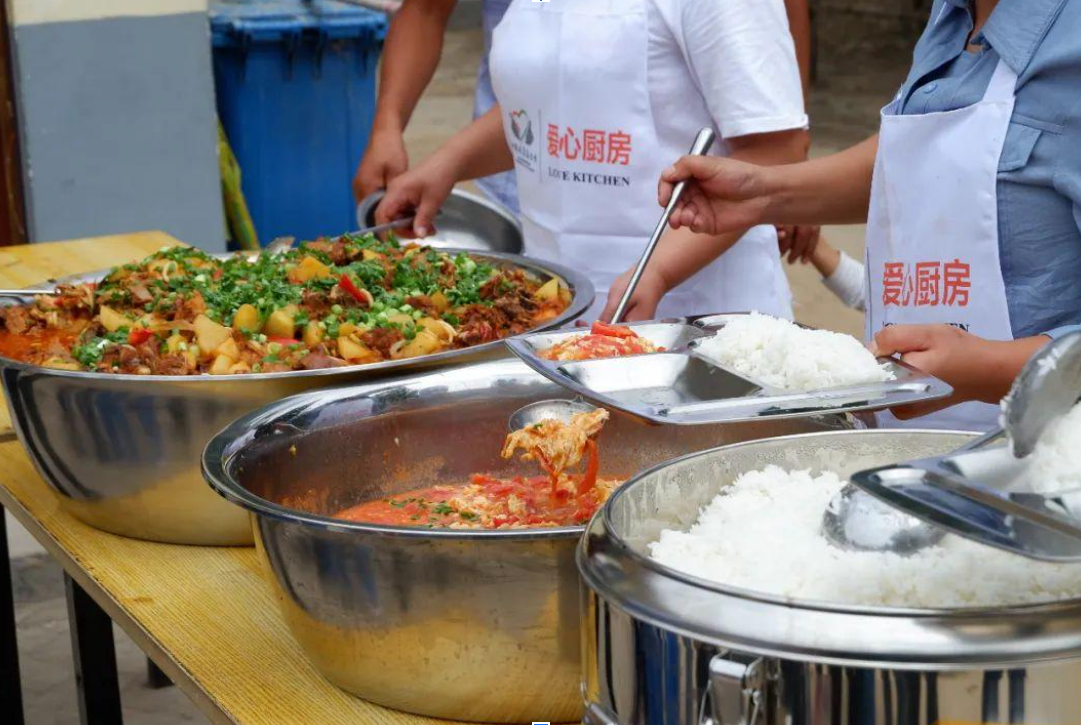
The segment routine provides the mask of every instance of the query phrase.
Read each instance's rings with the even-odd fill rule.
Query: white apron
[[[949,323],[989,340],[1013,340],[999,256],[997,170],[1014,104],[1016,74],[1000,59],[983,99],[974,105],[953,111],[916,115],[899,115],[900,97],[883,109],[878,151],[874,169],[867,233],[868,337],[890,324]],[[878,414],[879,425],[977,430],[989,430],[997,424],[999,407],[972,401],[912,421],[899,421],[888,413]]]
[[[595,319],[602,311],[613,280],[636,263],[662,212],[656,201],[657,182],[662,170],[687,152],[693,138],[680,139],[679,146],[661,147],[653,121],[647,77],[647,0],[559,0],[555,2],[514,1],[494,33],[490,62],[494,90],[503,110],[505,132],[515,160],[526,255],[558,262],[588,274],[597,289],[597,299],[585,319]],[[668,294],[659,307],[657,317],[713,312],[754,310],[791,318],[790,298],[772,227],[755,228],[719,259]]]

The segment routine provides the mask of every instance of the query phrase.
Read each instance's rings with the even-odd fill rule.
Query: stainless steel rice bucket
[[[63,508],[94,527],[125,536],[171,543],[207,545],[251,545],[253,536],[246,515],[208,490],[198,469],[202,451],[212,435],[238,417],[268,403],[307,390],[427,370],[506,355],[502,340],[470,348],[451,350],[424,357],[333,369],[222,376],[141,376],[55,370],[0,358],[0,379],[16,431],[38,471],[59,496]],[[574,297],[564,313],[541,327],[559,327],[578,317],[591,305],[595,291],[587,278],[572,270],[511,255],[488,253],[478,255],[498,265],[517,265],[546,280],[555,275],[566,282]],[[89,273],[63,281],[99,279],[103,273]]]
[[[363,525],[329,518],[333,513],[361,502],[442,482],[464,482],[477,472],[502,476],[535,471],[531,466],[499,457],[509,415],[523,404],[560,395],[563,391],[519,362],[506,360],[476,364],[399,380],[310,393],[274,404],[235,423],[211,441],[204,456],[204,470],[212,487],[253,514],[257,543],[289,628],[317,668],[334,684],[363,698],[406,711],[454,719],[497,722],[570,721],[581,716],[578,615],[579,581],[573,556],[582,527],[509,531],[469,531]],[[725,442],[840,426],[841,419],[783,421],[744,426],[717,426],[682,429],[647,426],[617,415],[600,435],[602,475],[627,476],[665,459]]]
[[[719,585],[678,573],[649,559],[647,546],[663,528],[687,529],[701,508],[740,473],[773,463],[788,468],[831,469],[845,476],[863,468],[945,452],[969,438],[968,434],[907,431],[850,431],[757,441],[708,451],[666,463],[627,483],[591,522],[576,555],[585,584],[582,602],[586,723],[667,725],[759,723],[773,725],[932,725],[936,723],[1024,723],[1028,725],[1073,725],[1081,721],[1081,601],[996,609],[921,610],[844,606],[781,598]]]

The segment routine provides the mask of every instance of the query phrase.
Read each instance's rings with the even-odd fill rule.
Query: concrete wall
[[[212,250],[224,250],[224,225],[217,160],[217,138],[206,0],[9,0],[28,216],[28,231],[32,241],[45,241],[160,228],[187,242]]]

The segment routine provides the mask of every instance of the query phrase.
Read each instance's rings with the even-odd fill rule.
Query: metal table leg
[[[109,617],[78,584],[65,573],[64,577],[67,598],[81,725],[122,725],[122,712],[112,622]]]
[[[0,722],[21,725],[25,722],[23,708],[14,604],[13,585],[6,527],[5,510],[0,505]]]
[[[147,674],[147,685],[152,689],[161,689],[169,687],[173,685],[171,679],[148,657],[146,658]]]

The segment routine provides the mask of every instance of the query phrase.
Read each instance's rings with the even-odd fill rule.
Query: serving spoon
[[[0,298],[9,298],[29,301],[38,295],[54,295],[58,292],[54,289],[0,289]]]
[[[347,233],[352,236],[370,234],[374,234],[411,224],[414,220],[416,216],[408,216],[380,224],[349,232]],[[263,249],[264,253],[271,255],[282,253],[289,250],[295,242],[295,237],[290,236],[276,237]]]
[[[575,414],[593,412],[597,407],[580,400],[551,399],[534,402],[516,410],[510,417],[508,423],[508,429],[512,432],[523,429],[536,424],[544,420],[554,419],[568,424]]]
[[[1002,426],[958,448],[945,458],[987,447],[1005,438],[1015,459],[1021,459],[1031,454],[1048,426],[1068,413],[1081,396],[1081,331],[1062,337],[1047,344],[1025,365],[1002,404]],[[903,555],[911,554],[940,541],[947,531],[890,505],[850,483],[834,497],[823,513],[822,532],[831,543],[843,549],[880,552],[889,551]],[[1053,497],[1027,493],[1012,493],[1012,505],[992,499],[980,499],[987,507],[1016,518],[1026,519],[1026,512],[1031,509],[1029,522],[1037,526],[1047,523],[1040,513]],[[979,516],[981,511],[978,502],[965,515]],[[1081,520],[1076,530],[1081,536]]]

